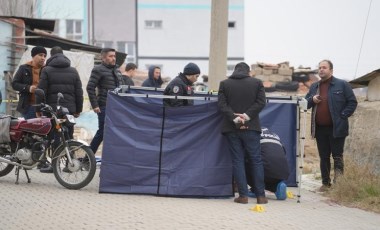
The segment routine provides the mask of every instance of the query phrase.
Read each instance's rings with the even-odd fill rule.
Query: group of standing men
[[[248,192],[244,161],[247,161],[246,165],[251,169],[246,172],[252,177],[254,192],[256,196],[258,204],[263,204],[268,202],[264,192],[264,173],[262,160],[260,156],[260,127],[259,114],[265,105],[265,91],[261,81],[251,77],[249,73],[250,69],[248,65],[244,63],[240,63],[235,66],[233,74],[227,79],[220,83],[218,95],[219,99],[218,101],[220,109],[224,115],[224,121],[222,131],[227,137],[229,144],[233,162],[233,173],[238,186],[239,196],[233,200],[238,203],[248,203]],[[331,186],[330,172],[331,166],[330,160],[331,154],[334,161],[334,183],[338,180],[339,176],[343,174],[344,168],[343,155],[345,139],[348,136],[349,126],[348,118],[353,114],[357,106],[357,100],[349,83],[333,76],[333,65],[331,61],[327,60],[322,60],[319,64],[318,73],[320,77],[320,81],[313,83],[310,87],[309,91],[305,97],[308,103],[308,108],[312,108],[312,137],[316,138],[318,150],[320,158],[320,167],[322,178],[322,185],[319,190],[322,192],[328,190]]]
[[[265,196],[264,167],[261,155],[260,141],[262,132],[259,118],[259,114],[266,105],[265,89],[262,82],[256,78],[251,77],[250,68],[246,63],[242,62],[236,65],[231,76],[220,82],[218,93],[218,106],[224,117],[222,125],[222,132],[227,138],[232,158],[233,173],[238,189],[239,196],[233,202],[244,204],[248,203],[248,195],[247,178],[252,178],[250,184],[259,204],[264,204],[269,201]],[[312,84],[308,93],[305,98],[308,102],[308,108],[313,108],[312,117],[312,135],[316,138],[320,159],[320,167],[322,175],[322,184],[321,191],[325,191],[331,187],[330,170],[330,154],[334,160],[335,179],[343,173],[343,151],[345,138],[348,134],[348,117],[354,113],[357,103],[354,93],[348,83],[333,76],[333,64],[328,60],[324,60],[319,63],[319,75],[321,80]],[[15,75],[12,85],[15,90],[19,91],[19,102],[17,110],[27,119],[42,115],[31,106],[34,102],[34,92],[37,87],[45,91],[47,103],[55,108],[58,91],[64,95],[61,105],[67,107],[70,113],[77,117],[82,112],[83,104],[83,95],[82,84],[76,69],[70,66],[70,61],[63,53],[61,47],[52,47],[51,56],[44,67],[47,52],[45,48],[38,46],[31,49],[32,60],[21,66]],[[113,90],[121,85],[134,85],[131,79],[136,73],[137,66],[132,63],[126,65],[124,77],[116,64],[116,51],[110,48],[106,48],[101,51],[101,63],[93,68],[86,88],[92,108],[98,117],[98,129],[89,146],[95,154],[103,139],[107,92]],[[195,63],[188,63],[180,74],[170,82],[164,91],[164,95],[181,96],[190,96],[195,95],[192,86],[200,74],[200,69]],[[160,88],[163,82],[161,78],[161,69],[157,66],[151,66],[149,70],[147,80],[143,82],[142,86]],[[173,107],[193,105],[193,100],[171,98],[163,100],[164,105]],[[74,132],[70,129],[71,138]]]
[[[20,112],[25,119],[29,119],[39,117],[43,114],[32,105],[35,104],[35,97],[34,93],[37,88],[43,89],[46,97],[46,102],[54,108],[57,106],[57,95],[60,91],[64,96],[64,99],[60,101],[60,104],[68,109],[70,113],[76,117],[82,112],[83,104],[83,95],[82,84],[77,70],[71,66],[71,62],[63,53],[62,49],[59,47],[53,47],[50,52],[51,56],[45,63],[47,52],[45,48],[40,46],[36,46],[31,51],[32,60],[20,66],[14,77],[12,84],[13,89],[19,91],[19,102],[17,107],[17,111]],[[39,167],[41,172],[48,173],[52,173],[53,169],[46,159],[37,166]],[[73,138],[74,129],[71,126],[68,131],[69,138]],[[56,135],[54,145],[55,147],[59,140]]]

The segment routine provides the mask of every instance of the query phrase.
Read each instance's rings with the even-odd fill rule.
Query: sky
[[[380,0],[358,0],[245,0],[245,62],[250,63],[262,62],[271,63],[276,63],[287,61],[296,68],[300,65],[316,69],[320,60],[329,59],[334,63],[334,76],[348,80],[352,80],[380,68]],[[367,15],[368,21],[366,26]]]

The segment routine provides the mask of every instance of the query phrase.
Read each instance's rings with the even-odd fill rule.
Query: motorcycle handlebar
[[[37,104],[33,106],[40,107],[40,111],[44,112],[48,112],[52,114],[54,113],[54,112],[51,106],[47,104],[43,103],[39,103],[41,104]]]

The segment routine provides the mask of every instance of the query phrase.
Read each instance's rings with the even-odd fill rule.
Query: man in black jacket
[[[31,51],[32,60],[20,66],[15,75],[13,79],[12,84],[13,89],[19,92],[19,100],[17,108],[17,111],[20,112],[25,119],[36,118],[35,108],[32,106],[35,102],[35,98],[34,93],[39,81],[40,77],[40,72],[45,62],[47,52],[45,48],[40,46],[35,46]]]
[[[134,83],[132,79],[133,78],[136,76],[137,65],[133,63],[127,63],[125,67],[125,72],[123,73],[122,84],[123,85],[127,85],[134,86]]]
[[[222,132],[227,138],[232,156],[233,166],[233,173],[238,187],[239,197],[235,198],[233,202],[245,204],[248,203],[248,192],[247,181],[245,171],[245,158],[247,158],[251,169],[251,175],[254,181],[254,189],[257,199],[257,204],[264,204],[268,202],[265,196],[264,185],[264,172],[263,163],[261,158],[260,141],[261,128],[260,124],[259,115],[260,111],[265,107],[266,102],[264,86],[260,80],[250,76],[250,68],[246,63],[242,62],[236,65],[233,74],[227,79],[220,83],[218,94],[218,106],[224,116],[224,120],[222,126]]]
[[[96,66],[92,70],[91,75],[89,81],[87,85],[87,91],[93,111],[98,115],[98,129],[93,139],[90,144],[90,147],[95,154],[99,146],[103,140],[104,123],[105,119],[107,94],[109,90],[113,90],[118,87],[122,84],[122,75],[119,69],[116,65],[116,51],[111,48],[104,48],[101,52],[102,63]]]
[[[148,72],[148,79],[145,80],[142,84],[143,87],[148,87],[161,88],[161,86],[163,83],[163,81],[161,77],[161,71],[160,67],[156,66],[150,66]]]
[[[52,48],[50,52],[51,56],[47,61],[45,66],[41,72],[41,78],[37,87],[45,91],[46,103],[53,107],[56,111],[58,93],[63,93],[64,98],[59,101],[60,105],[67,108],[74,117],[79,117],[79,115],[82,111],[83,105],[83,94],[82,83],[79,75],[76,69],[70,66],[71,62],[63,53],[62,48],[57,46]],[[40,168],[41,173],[52,173],[53,171],[51,166]],[[68,127],[69,138],[73,140],[74,127]],[[54,135],[55,143],[54,147],[57,147],[60,140],[59,135]],[[37,112],[37,116],[41,116],[41,112]]]
[[[78,117],[82,111],[83,107],[83,94],[82,83],[79,75],[76,69],[70,66],[71,62],[63,53],[62,48],[57,46],[52,48],[50,52],[51,56],[46,62],[46,66],[42,69],[40,81],[37,88],[43,89],[45,93],[46,97],[46,103],[53,107],[55,111],[57,104],[58,93],[63,93],[64,99],[60,100],[60,105],[67,108],[74,117]],[[69,131],[70,138],[73,138],[73,128]]]
[[[183,73],[179,73],[179,75],[171,81],[165,89],[163,95],[179,96],[190,96],[194,95],[192,86],[194,82],[196,82],[200,74],[200,68],[196,64],[192,63],[188,63],[184,68]],[[183,99],[164,99],[163,101],[165,106],[177,107],[182,106],[193,105],[193,100]]]

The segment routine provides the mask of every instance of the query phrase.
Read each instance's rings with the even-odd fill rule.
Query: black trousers
[[[333,126],[316,126],[316,131],[315,135],[320,159],[320,167],[322,179],[322,184],[327,185],[331,185],[330,173],[331,167],[330,159],[332,154],[332,156],[334,163],[334,183],[337,176],[343,174],[344,167],[343,154],[344,149],[345,137],[333,138]]]
[[[264,178],[265,190],[266,190],[270,191],[274,193],[276,192],[278,183],[279,183],[284,180],[281,179],[271,178],[265,176],[265,172],[264,174]],[[251,192],[255,193],[253,188],[254,188],[253,178],[249,172],[249,166],[246,162],[246,168],[245,166],[246,174],[247,184],[250,186],[251,190]]]

